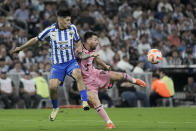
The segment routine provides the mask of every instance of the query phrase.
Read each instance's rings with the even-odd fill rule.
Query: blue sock
[[[86,90],[81,90],[80,92],[81,100],[84,101],[88,101],[87,92]]]
[[[53,106],[53,108],[58,108],[58,99],[54,100],[51,100],[51,102]]]

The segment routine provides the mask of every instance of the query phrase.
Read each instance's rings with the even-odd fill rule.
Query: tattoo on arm
[[[87,59],[91,57],[89,54],[86,54],[82,52],[79,52],[78,54],[78,58],[81,59]]]

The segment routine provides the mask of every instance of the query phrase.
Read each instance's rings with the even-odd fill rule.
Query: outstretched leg
[[[94,108],[100,117],[107,123],[107,127],[105,127],[110,129],[111,128],[115,128],[114,124],[112,122],[104,109],[98,97],[98,94],[93,91],[88,91],[87,95],[88,93],[88,99],[91,104],[93,104]]]
[[[86,89],[84,84],[80,69],[76,68],[78,69],[74,69],[71,75],[72,75],[77,82],[77,86],[79,91],[80,91],[81,101],[82,99],[82,105],[84,110],[89,110],[90,108],[87,102],[88,100]]]
[[[146,87],[146,83],[143,81],[139,79],[137,79],[133,77],[132,77],[126,73],[117,72],[111,71],[109,72],[110,76],[110,80],[113,81],[122,80],[126,80],[134,84],[138,85],[142,87]]]

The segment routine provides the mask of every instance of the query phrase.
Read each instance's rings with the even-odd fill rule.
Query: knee
[[[50,90],[56,90],[58,87],[58,83],[53,81],[50,81]]]
[[[50,90],[52,90],[52,91],[57,89],[57,87],[52,85],[50,86]]]
[[[53,84],[50,84],[50,90],[56,90],[57,88],[57,86]]]

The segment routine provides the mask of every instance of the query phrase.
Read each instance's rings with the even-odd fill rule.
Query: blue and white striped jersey
[[[39,40],[43,40],[48,37],[50,38],[50,44],[52,51],[51,56],[51,60],[53,64],[56,64],[65,63],[71,60],[75,59],[73,45],[73,41],[79,41],[80,39],[76,28],[75,25],[71,24],[69,28],[70,29],[65,29],[63,30],[59,29],[57,23],[54,24],[50,26],[45,29],[37,36]]]

